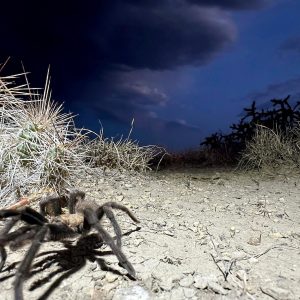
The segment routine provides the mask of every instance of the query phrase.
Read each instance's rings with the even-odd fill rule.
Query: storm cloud
[[[140,122],[147,124],[156,108],[169,105],[171,101],[167,91],[156,86],[156,81],[147,81],[142,71],[155,73],[175,70],[189,66],[201,66],[209,63],[236,40],[237,29],[227,10],[256,9],[268,4],[269,0],[222,0],[124,0],[106,1],[92,0],[85,3],[76,0],[69,3],[55,0],[46,0],[41,2],[18,1],[17,8],[14,2],[7,1],[1,5],[0,31],[1,37],[0,62],[4,62],[9,55],[16,61],[23,61],[25,65],[33,74],[31,80],[35,81],[46,69],[49,63],[52,67],[52,76],[54,84],[54,95],[67,100],[67,104],[79,104],[83,103],[99,112],[99,118],[107,118],[121,122],[127,122],[134,116],[139,115]],[[180,128],[194,128],[187,124],[180,124]],[[164,121],[161,118],[160,123],[168,124],[174,120]],[[139,71],[139,76],[133,76]]]
[[[274,0],[186,0],[187,2],[199,5],[204,5],[215,6],[226,9],[244,10],[247,9],[258,9],[266,6],[274,2]]]

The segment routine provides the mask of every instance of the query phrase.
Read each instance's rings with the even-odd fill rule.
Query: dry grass
[[[130,139],[130,132],[127,138],[119,138],[117,141],[113,138],[105,138],[103,134],[103,129],[94,141],[93,139],[87,146],[87,151],[90,163],[92,167],[104,167],[112,169],[135,171],[143,172],[151,169],[150,163],[154,158],[159,156],[166,151],[162,148],[157,146],[147,145],[149,146],[139,146],[138,142]]]
[[[9,205],[19,198],[27,194],[35,193],[41,190],[50,189],[59,192],[71,184],[72,179],[81,175],[92,167],[109,168],[116,168],[120,170],[141,171],[150,170],[150,161],[164,153],[164,149],[156,146],[139,146],[137,142],[130,139],[131,130],[126,139],[108,139],[103,137],[103,131],[94,139],[90,141],[87,136],[88,130],[78,130],[75,125],[73,115],[64,113],[62,105],[58,105],[51,98],[49,72],[47,76],[45,87],[41,95],[38,90],[30,88],[25,73],[6,77],[0,77],[0,136],[1,140],[0,147],[0,207]],[[25,76],[25,84],[17,85],[15,80],[20,80],[21,76]]]
[[[296,128],[292,131],[286,134],[281,133],[279,130],[275,130],[262,126],[258,125],[255,132],[253,139],[246,144],[246,149],[242,152],[242,156],[238,166],[248,169],[275,169],[285,167],[299,167],[300,149],[299,147],[300,143],[300,127]]]

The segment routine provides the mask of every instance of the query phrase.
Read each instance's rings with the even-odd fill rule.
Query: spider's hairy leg
[[[78,235],[78,231],[61,222],[57,222],[59,223],[51,224],[53,223],[48,224],[50,231],[49,239],[55,241],[64,240],[62,239],[73,237]]]
[[[42,215],[46,215],[46,214],[54,216],[58,216],[58,215],[62,214],[62,207],[66,206],[66,201],[65,197],[61,196],[59,196],[56,194],[50,194],[52,195],[48,195],[42,198],[39,203],[40,208],[40,212]]]
[[[11,220],[7,221],[0,233],[0,253],[1,257],[0,266],[0,270],[2,269],[7,257],[6,251],[4,247],[10,242],[11,247],[16,247],[24,241],[32,237],[34,233],[31,226],[24,226],[13,232],[9,233],[12,227],[20,220],[24,221],[29,224],[42,225],[48,222],[48,220],[37,212],[29,207],[25,207],[24,209],[18,210],[9,209],[5,210],[0,210],[0,218],[11,218]]]
[[[134,279],[136,274],[133,267],[119,247],[116,245],[113,239],[110,235],[102,226],[99,221],[97,213],[92,209],[88,207],[84,209],[83,208],[84,217],[90,225],[91,226],[95,229],[96,229],[101,239],[105,243],[109,246],[118,259],[120,263]]]
[[[115,216],[112,210],[112,208],[118,209],[126,213],[134,222],[139,223],[139,221],[129,209],[125,206],[115,202],[107,202],[103,204],[103,205],[99,207],[97,211],[98,218],[99,220],[103,217],[104,213],[109,219],[113,226],[114,230],[116,234],[116,238],[118,247],[121,247],[122,241],[121,243],[121,238],[122,234],[121,229],[115,218]]]
[[[82,191],[76,189],[72,189],[68,191],[68,209],[70,214],[74,214],[76,211],[76,206],[78,202],[80,202],[84,201],[85,197],[85,193]]]
[[[121,236],[122,238],[122,232],[120,227],[117,221],[113,212],[110,208],[110,207],[104,205],[103,208],[102,206],[103,211],[110,221],[112,223],[116,237],[116,238],[117,245],[120,249],[122,245]],[[100,217],[99,220],[101,219]],[[98,215],[99,217],[99,214]]]
[[[4,210],[0,210],[0,218],[18,217],[17,218],[17,220],[21,220],[29,224],[43,225],[43,224],[48,222],[48,220],[43,216],[39,213],[33,209],[29,207],[26,207],[20,210],[8,209]]]
[[[107,202],[103,204],[103,206],[107,206],[112,208],[120,210],[126,213],[135,223],[139,223],[140,222],[129,209],[125,206],[116,202]]]
[[[17,217],[15,217],[10,220],[7,221],[4,226],[0,232],[0,260],[1,258],[0,265],[0,271],[1,271],[5,263],[7,256],[6,250],[5,250],[4,246],[6,243],[6,236],[13,226],[15,225],[19,218]]]
[[[23,260],[18,269],[15,276],[16,277],[14,282],[15,296],[15,300],[23,300],[23,286],[24,282],[27,277],[33,260],[41,245],[41,244],[49,229],[48,224],[44,224],[37,232],[34,237],[31,245]]]

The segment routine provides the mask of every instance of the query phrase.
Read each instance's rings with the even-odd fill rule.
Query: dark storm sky
[[[42,86],[48,65],[51,64],[52,86],[54,99],[65,102],[66,109],[80,115],[76,118],[77,125],[99,131],[99,119],[107,136],[127,134],[133,117],[135,122],[133,138],[137,138],[143,144],[164,144],[170,149],[182,149],[198,145],[203,136],[221,129],[226,131],[230,124],[237,121],[243,108],[255,100],[262,105],[274,97],[279,98],[291,94],[293,99],[300,100],[300,0],[125,0],[67,1],[46,0],[42,1],[6,1],[0,8],[0,62],[4,62],[9,55],[11,59],[6,72],[21,71],[20,60],[31,73],[29,78],[33,86]]]

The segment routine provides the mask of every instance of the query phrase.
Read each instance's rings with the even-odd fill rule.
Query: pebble
[[[194,287],[195,287],[199,289],[203,289],[207,288],[208,284],[208,282],[207,278],[200,276],[202,275],[198,275],[194,277],[194,282],[195,280]]]
[[[138,285],[133,286],[125,288],[121,288],[116,291],[112,299],[113,300],[150,300],[150,294],[147,290],[142,287]]]
[[[204,276],[199,274],[195,276],[194,277],[194,285],[196,288],[203,289],[207,288],[209,282],[217,282],[218,280],[217,276],[213,275],[214,274]]]
[[[177,287],[179,288],[176,288],[171,291],[171,295],[170,299],[175,300],[180,300],[185,299],[184,291],[182,287]]]
[[[164,230],[164,234],[172,237],[174,236],[174,233],[170,231],[166,230],[165,232]]]
[[[277,299],[284,300],[293,299],[292,295],[290,291],[282,288],[277,287],[273,286],[275,287],[261,287],[262,291],[266,294],[273,298],[273,299]]]
[[[187,298],[193,298],[191,297],[195,296],[196,292],[197,291],[191,288],[183,288],[184,296]]]
[[[192,275],[190,273],[189,275],[185,277],[179,281],[179,285],[183,287],[187,287],[191,286],[194,282],[194,279]]]
[[[257,261],[259,260],[254,257],[252,257],[249,259],[249,263],[252,264],[259,262]]]
[[[208,288],[217,293],[222,295],[226,295],[228,292],[228,291],[224,289],[221,285],[216,282],[212,281],[208,282]]]
[[[284,236],[279,232],[272,232],[274,233],[270,233],[269,236],[272,238],[277,238],[275,239],[280,238],[281,238]]]
[[[116,201],[120,202],[124,199],[124,195],[118,195],[120,196],[116,196]]]
[[[261,244],[261,236],[257,237],[250,237],[250,239],[246,242],[250,245],[257,246]]]
[[[171,291],[172,289],[175,285],[175,284],[172,279],[173,278],[162,278],[162,280],[163,281],[159,282],[159,286],[164,290],[167,291]]]
[[[89,267],[90,272],[91,271],[95,271],[97,269],[98,265],[98,263],[97,262],[93,262]]]
[[[108,283],[111,283],[117,280],[118,278],[118,276],[110,272],[107,272],[105,278]]]
[[[127,188],[132,188],[134,186],[131,184],[127,184],[127,183],[123,186]]]

